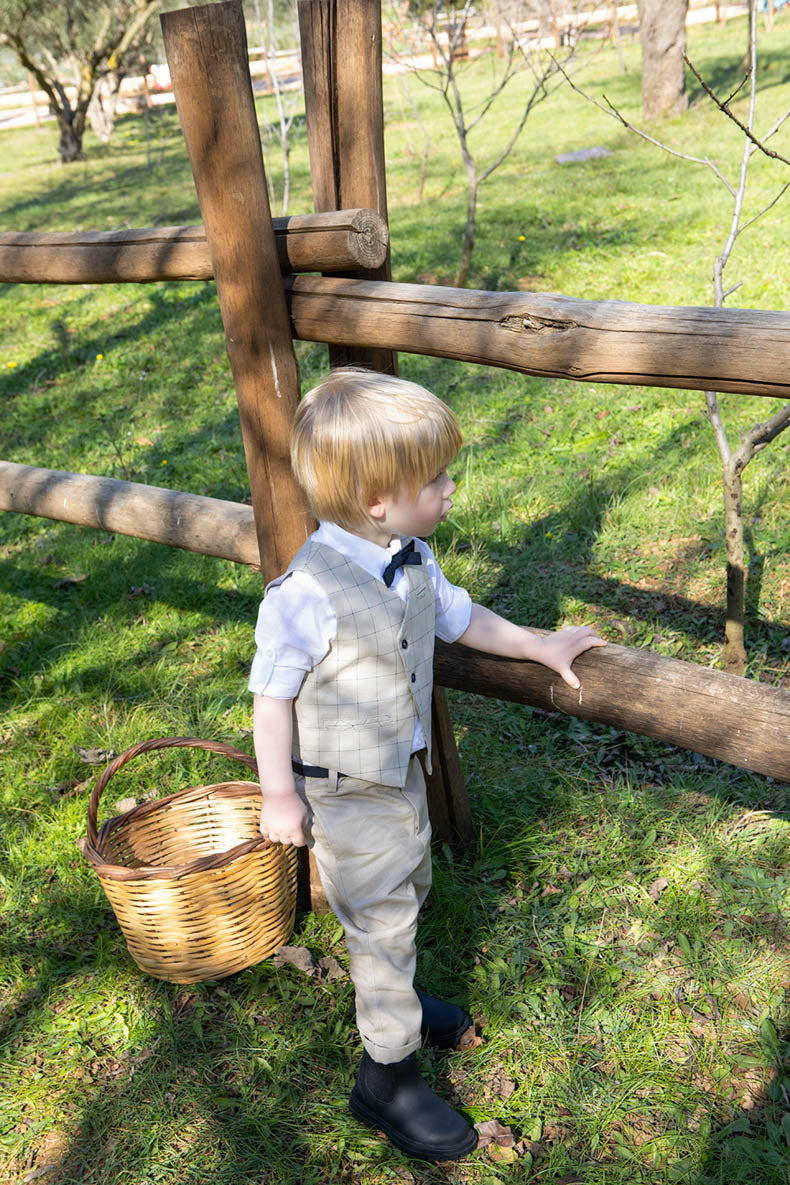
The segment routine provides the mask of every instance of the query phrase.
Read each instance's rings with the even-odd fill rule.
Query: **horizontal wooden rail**
[[[731,392],[782,398],[790,398],[790,358],[790,313],[765,310],[649,306],[618,301],[586,301],[555,294],[507,293],[288,274],[284,280],[294,336],[327,344],[390,349],[498,366],[533,375],[585,381]],[[87,283],[213,278],[213,271],[202,226],[125,231],[48,234],[0,233],[0,282]],[[387,227],[374,211],[358,209],[274,220],[281,266],[286,271],[341,271],[373,266],[387,254]]]
[[[598,382],[721,391],[787,398],[790,394],[790,313],[757,310],[651,306],[617,301],[586,301],[554,294],[506,293],[346,279],[301,276],[285,278],[294,335],[305,340],[390,349],[494,365],[538,376]]]
[[[214,274],[203,226],[133,229],[109,232],[0,232],[0,282],[41,283],[73,283],[148,282],[163,280],[211,280]],[[380,266],[387,254],[388,234],[386,222],[373,210],[355,209],[343,211],[273,219],[280,266],[283,272],[341,272]]]
[[[574,668],[582,681],[581,691],[572,691],[556,674],[537,664],[492,657],[460,645],[448,646],[437,640],[435,671],[438,685],[535,706],[605,723],[699,752],[784,781],[790,781],[790,692],[662,656],[646,649],[634,650],[611,643],[577,658]],[[0,462],[0,509],[38,515],[133,536],[259,567],[259,555],[252,510],[250,506],[123,481]]]
[[[583,686],[575,692],[554,673],[541,665],[490,656],[457,644],[450,646],[436,639],[435,676],[439,684],[600,722],[688,749],[790,783],[790,691],[663,656],[646,649],[633,649],[614,644],[582,654],[573,665]]]
[[[259,553],[252,508],[246,505],[137,483],[0,461],[0,510],[20,512],[136,537],[258,567]]]

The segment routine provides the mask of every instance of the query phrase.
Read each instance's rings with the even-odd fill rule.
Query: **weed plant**
[[[292,943],[339,961],[340,979],[321,979],[269,960],[225,981],[185,987],[150,980],[132,964],[101,887],[77,851],[94,770],[86,761],[152,736],[190,733],[250,746],[250,702],[245,687],[261,578],[239,566],[69,525],[5,514],[0,521],[1,828],[0,1161],[4,1181],[147,1185],[467,1182],[785,1184],[790,1180],[788,1025],[790,886],[787,786],[610,728],[457,693],[450,702],[478,836],[471,851],[440,847],[420,940],[420,982],[468,1006],[484,1039],[464,1052],[424,1057],[425,1074],[475,1121],[499,1119],[519,1140],[514,1149],[492,1145],[455,1166],[419,1167],[352,1120],[345,1105],[359,1055],[341,933],[332,916],[300,915]],[[447,574],[491,607],[539,628],[589,621],[608,638],[715,667],[722,637],[723,565],[717,460],[700,393],[541,380],[433,359],[401,356],[402,371],[451,402],[465,430],[455,513],[434,540]],[[217,301],[212,285],[165,283],[145,286],[2,286],[2,453],[5,459],[156,484],[241,501],[249,492]],[[726,200],[706,174],[635,139],[564,87],[534,113],[515,153],[484,189],[472,285],[676,305],[710,303],[710,269],[729,215]],[[0,132],[2,228],[47,230],[197,223],[200,217],[174,108],[158,108],[147,121],[123,116],[108,147],[89,141],[86,162],[59,167],[54,128]],[[387,80],[388,164],[395,278],[440,283],[454,273],[465,201],[457,150],[437,96],[410,83],[433,140],[423,203],[417,200],[422,134]],[[788,672],[788,446],[780,439],[748,472],[750,677],[785,686]],[[788,210],[780,203],[753,227],[739,260],[742,305],[781,309],[788,305]],[[127,767],[108,788],[104,819],[119,802],[226,776],[222,761],[180,752]],[[660,131],[680,151],[737,159],[734,129],[692,86],[690,111]],[[734,89],[746,37],[741,19],[690,30],[690,55],[723,94]],[[622,75],[613,49],[601,49],[579,80],[639,120],[638,49],[627,42]],[[790,104],[790,19],[782,12],[760,52],[762,110],[776,116]],[[311,209],[305,138],[293,149],[293,210]],[[776,164],[755,160],[755,211],[782,181]],[[770,409],[771,401],[727,397],[728,414],[747,424]],[[298,344],[305,387],[326,367],[323,346]],[[596,145],[611,154],[574,166],[557,164],[557,154]],[[514,90],[501,107],[502,135],[518,101]]]

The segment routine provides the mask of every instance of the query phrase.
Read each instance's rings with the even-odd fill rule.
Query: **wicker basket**
[[[203,749],[237,759],[257,774],[255,759],[227,745],[193,738],[167,737],[140,743],[116,757],[102,772],[92,792],[87,813],[87,837],[78,842],[81,851],[96,872],[115,913],[133,959],[142,970],[158,978],[183,984],[224,977],[258,962],[286,942],[292,930],[296,903],[297,853],[294,847],[271,843],[259,834],[260,787],[254,782],[229,782],[196,787],[138,806],[105,822],[97,833],[97,813],[100,796],[115,773],[130,760],[143,753],[175,747]]]

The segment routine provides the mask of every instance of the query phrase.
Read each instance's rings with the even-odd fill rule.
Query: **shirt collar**
[[[382,573],[392,557],[408,540],[396,536],[387,547],[382,547],[331,522],[322,521],[312,537],[315,541],[330,546],[373,576],[378,579],[382,579]]]

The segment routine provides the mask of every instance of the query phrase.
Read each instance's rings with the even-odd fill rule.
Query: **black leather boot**
[[[476,1147],[478,1135],[465,1119],[434,1093],[420,1075],[414,1054],[397,1063],[383,1064],[375,1062],[364,1052],[349,1104],[352,1115],[370,1127],[383,1130],[394,1145],[412,1157],[429,1161],[454,1160],[466,1155]]]
[[[421,1030],[422,1039],[432,1047],[438,1049],[450,1049],[456,1046],[465,1032],[472,1024],[472,1020],[462,1008],[438,999],[415,987],[416,993],[421,1003],[423,1016]]]

